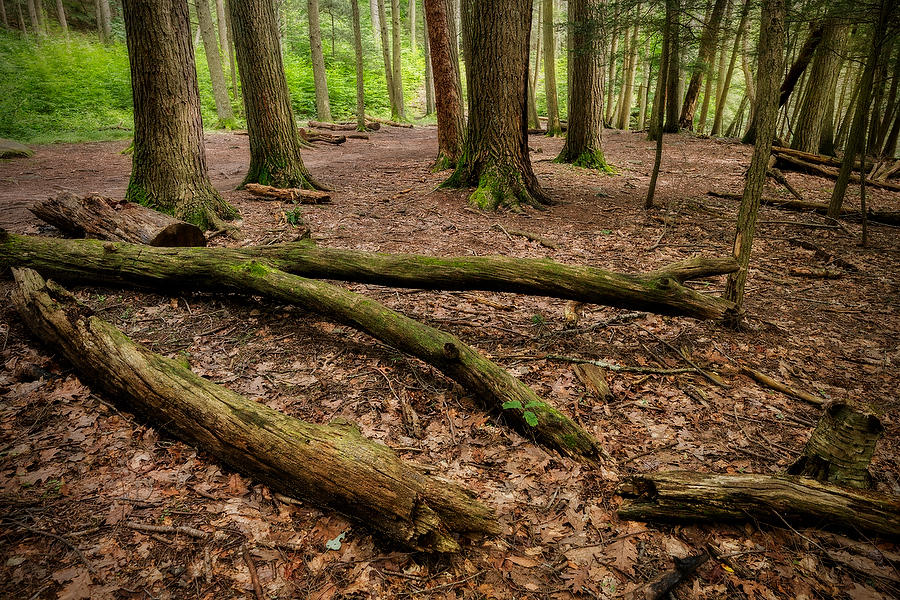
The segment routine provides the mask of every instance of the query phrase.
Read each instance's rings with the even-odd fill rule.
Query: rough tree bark
[[[272,0],[231,0],[228,4],[232,24],[238,64],[240,71],[246,118],[250,144],[250,166],[242,184],[253,183],[288,188],[325,189],[310,174],[303,163],[300,150],[301,144],[295,122],[284,72],[276,19]]]
[[[62,31],[63,31],[64,36],[68,37],[68,27],[64,5],[62,0],[56,0],[56,8],[58,20]],[[0,12],[2,12],[2,19],[4,26],[8,26],[6,16],[5,7],[0,6]]]
[[[99,3],[101,12],[104,41],[108,42],[112,40],[112,28],[111,24],[112,20],[112,15],[110,7],[109,0],[99,0]],[[190,31],[189,27],[187,31]]]
[[[547,135],[553,137],[562,136],[562,128],[560,123],[556,76],[556,56],[555,52],[556,44],[554,29],[555,25],[554,21],[553,0],[543,0],[543,40],[545,49],[544,56],[544,82],[547,110]]]
[[[660,64],[651,122],[648,134],[649,139],[656,141],[654,164],[644,204],[645,211],[653,207],[656,188],[662,157],[663,139],[663,124],[665,116],[666,98],[670,73],[670,62],[671,54],[669,46],[672,42],[670,29],[674,25],[670,13],[677,8],[677,2],[666,0],[666,15],[664,23],[662,48],[660,58]]]
[[[316,113],[319,120],[330,122],[332,120],[330,107],[326,73],[322,46],[318,0],[307,0],[308,16],[308,30],[310,42],[311,59],[314,78]]]
[[[600,0],[571,0],[569,6],[571,44],[572,48],[569,59],[571,85],[569,92],[566,139],[562,149],[555,161],[608,172],[613,171],[605,160],[602,147],[603,117],[603,75],[600,63],[602,48],[602,27],[601,16],[602,4]]]
[[[416,36],[416,0],[409,0],[408,5],[408,16],[410,36],[410,47],[414,55],[417,51]]]
[[[617,128],[628,131],[630,125],[631,109],[633,101],[634,85],[634,81],[636,73],[638,60],[638,40],[639,28],[636,23],[632,28],[630,41],[628,45],[628,53],[627,64],[623,70],[623,78],[617,122]],[[638,21],[640,13],[640,5],[636,6]]]
[[[425,21],[427,26],[431,53],[431,61],[436,93],[436,109],[438,125],[438,152],[434,167],[437,170],[455,167],[463,152],[464,121],[461,109],[461,85],[458,68],[454,68],[452,46],[456,45],[450,34],[448,0],[424,0]]]
[[[402,121],[406,119],[405,110],[405,103],[402,79],[401,42],[400,7],[399,0],[391,0],[392,12],[391,16],[392,22],[392,52],[393,66],[392,79],[394,90],[395,105],[392,114],[392,118],[397,121]]]
[[[384,0],[376,0],[377,12],[373,13],[373,25],[379,28],[380,42],[384,64],[386,84],[392,115],[396,115],[398,111],[393,80],[393,70],[391,58],[391,48]]]
[[[356,77],[357,121],[357,131],[366,131],[365,102],[364,71],[360,16],[358,0],[351,0],[351,9],[353,25]]]
[[[221,227],[221,220],[237,216],[236,210],[225,202],[213,187],[208,177],[197,79],[191,44],[187,1],[183,0],[123,0],[126,35],[131,72],[135,128],[132,171],[125,198],[204,228]]]
[[[551,201],[541,188],[532,168],[527,143],[528,40],[532,15],[530,0],[513,0],[501,3],[484,0],[471,0],[467,5],[464,37],[470,62],[467,73],[469,108],[468,126],[464,152],[454,173],[443,185],[450,187],[477,186],[469,201],[479,208],[491,210],[504,206],[514,210],[522,210],[523,205],[541,206]]]
[[[768,167],[775,130],[778,107],[779,85],[784,62],[785,0],[762,0],[758,62],[757,67],[757,108],[756,112],[757,134],[753,154],[744,189],[737,220],[737,227],[732,251],[740,266],[739,271],[729,275],[724,296],[736,304],[737,309],[732,315],[735,327],[740,321],[740,315],[760,200],[767,175]]]
[[[425,15],[423,13],[423,41],[425,65],[425,116],[435,113],[434,82],[433,68],[432,66],[430,40],[427,31],[427,24]]]
[[[187,255],[165,249],[114,242],[94,242],[90,240],[52,240],[3,234],[0,238],[0,261],[10,265],[29,266],[55,278],[170,288],[243,291],[281,302],[299,305],[364,332],[433,366],[465,387],[489,410],[501,413],[506,421],[530,438],[547,447],[578,460],[596,463],[604,453],[598,442],[570,419],[537,396],[530,388],[456,337],[397,313],[373,300],[326,283],[286,273],[259,260],[237,254],[237,260],[225,259],[219,253]],[[55,244],[56,256],[23,252],[23,248],[48,243]],[[67,257],[63,254],[64,246],[70,251]]]
[[[667,59],[668,73],[666,84],[666,116],[662,132],[669,133],[679,133],[679,105],[680,95],[679,84],[681,80],[680,50],[681,38],[681,17],[682,5],[681,0],[666,0],[667,12],[667,17],[671,22],[668,27],[670,40]],[[669,9],[669,4],[672,4],[672,10]]]
[[[824,26],[820,24],[812,27],[808,36],[798,53],[781,86],[779,102],[779,107],[783,106],[787,103],[789,98],[801,77],[805,72],[823,38]]]
[[[728,0],[715,0],[712,11],[701,35],[699,54],[685,96],[680,117],[680,126],[692,132],[694,116],[702,82],[703,76],[711,76],[710,67],[715,55],[716,41],[723,15]]]
[[[449,552],[460,550],[453,533],[497,534],[500,530],[492,511],[453,482],[426,474],[427,468],[400,460],[391,448],[364,438],[355,423],[337,420],[325,425],[308,423],[286,415],[197,376],[190,369],[139,346],[113,326],[93,315],[70,294],[53,283],[46,284],[34,270],[17,270],[13,300],[22,319],[44,343],[61,352],[95,388],[179,438],[194,445],[236,469],[263,482],[279,492],[337,510],[352,517],[401,544],[419,550]]]
[[[217,114],[221,125],[233,125],[234,117],[223,70],[221,57],[214,24],[209,6],[209,0],[195,0],[195,4],[205,55],[210,77]]]
[[[739,50],[742,36],[748,35],[747,28],[751,0],[745,0],[742,8],[738,26],[736,30],[730,60],[724,77],[721,81],[717,95],[716,102],[716,107],[713,124],[710,133],[711,137],[720,135],[722,129],[724,118],[724,111],[727,101],[727,97]],[[721,78],[722,69],[720,69],[720,76]]]

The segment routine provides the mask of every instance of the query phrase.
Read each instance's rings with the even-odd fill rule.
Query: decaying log
[[[669,597],[669,593],[677,585],[689,577],[702,565],[709,559],[709,554],[704,552],[700,554],[683,558],[674,557],[673,561],[675,568],[665,572],[649,583],[644,589],[642,595],[637,597],[645,600],[661,600]]]
[[[55,239],[13,235],[0,230],[0,270],[15,266],[35,268],[44,275],[86,283],[126,284],[171,289],[235,290],[301,306],[364,332],[435,367],[467,389],[490,410],[501,412],[506,420],[528,437],[567,456],[587,462],[594,462],[606,455],[597,441],[569,418],[539,398],[532,389],[456,337],[397,313],[375,301],[327,283],[289,274],[235,250],[206,248],[203,252],[184,252],[192,249],[162,249],[121,243]]]
[[[792,155],[782,153],[776,155],[778,159],[775,164],[783,168],[792,168],[795,170],[801,170],[813,174],[834,179],[838,178],[840,169],[833,167],[821,165],[798,158]],[[900,191],[900,184],[887,181],[877,180],[871,180],[867,178],[866,184],[879,188],[894,191]],[[860,183],[860,176],[855,173],[850,173],[850,181],[856,183]]]
[[[806,162],[839,169],[842,165],[842,161],[831,156],[824,155],[807,152],[787,147],[775,145],[772,149],[773,159],[777,160],[780,156],[791,157]],[[860,162],[856,160],[853,166],[853,170],[859,171],[861,167]],[[872,169],[872,164],[870,161],[867,165],[867,170]]]
[[[772,167],[767,170],[767,175],[783,186],[797,199],[803,201],[804,199],[801,193],[793,187],[782,172],[778,168]]]
[[[828,204],[822,202],[780,199],[776,198],[764,197],[760,199],[761,204],[783,209],[805,212],[814,212],[820,214],[828,214]],[[884,211],[877,211],[869,209],[867,213],[867,218],[872,221],[895,225],[900,225],[900,212]],[[708,191],[707,195],[719,198],[740,201],[741,195],[737,194]],[[860,211],[844,206],[839,213],[843,216],[861,217]]]
[[[310,128],[331,130],[334,131],[356,131],[358,126],[356,122],[350,123],[338,123],[322,122],[310,120],[308,124]],[[381,123],[375,120],[367,119],[366,128],[369,131],[376,131],[380,129]]]
[[[371,121],[393,127],[404,128],[412,128],[415,126],[410,123],[400,123],[395,121],[366,116],[367,123]]]
[[[862,489],[870,488],[871,479],[868,468],[877,443],[883,432],[883,427],[878,417],[869,408],[843,401],[834,401],[827,404],[823,413],[802,454],[786,471],[789,475],[800,475],[813,478],[821,482]]]
[[[780,518],[792,517],[825,525],[839,525],[849,528],[857,528],[896,538],[900,535],[900,497],[821,483],[811,478],[785,475],[737,474],[733,475],[709,474],[681,471],[671,471],[632,476],[620,486],[619,493],[626,499],[618,511],[619,518],[638,521],[661,520],[694,521],[701,520],[741,520],[771,516],[774,512]]]
[[[585,387],[588,392],[594,395],[597,400],[601,402],[608,402],[612,397],[612,393],[606,380],[604,369],[596,365],[589,363],[576,363],[573,368],[576,375]]]
[[[337,145],[344,144],[348,138],[344,135],[337,135],[300,128],[299,131],[300,135],[308,142],[322,142]]]
[[[199,377],[173,359],[167,359],[144,348],[76,302],[73,296],[52,282],[48,284],[34,271],[24,269],[15,271],[17,286],[12,298],[22,318],[38,338],[71,361],[85,380],[155,424],[238,470],[266,483],[278,492],[335,509],[353,517],[399,543],[415,549],[446,552],[460,549],[452,534],[468,532],[494,534],[500,531],[492,511],[452,482],[425,474],[426,468],[401,461],[390,447],[365,439],[355,425],[345,421],[319,425],[295,419]]]
[[[80,197],[70,192],[66,192],[39,202],[29,209],[34,215],[69,235],[97,239],[129,242],[154,246],[206,246],[207,241],[201,229],[196,226],[138,204],[127,202],[119,202],[96,194]]]
[[[305,204],[319,204],[331,202],[331,195],[327,192],[297,188],[278,188],[261,184],[247,183],[243,188],[254,196],[273,198]]]

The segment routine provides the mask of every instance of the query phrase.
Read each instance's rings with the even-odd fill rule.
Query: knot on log
[[[449,360],[454,361],[458,361],[460,357],[459,350],[455,344],[449,342],[444,344],[443,349],[443,353],[445,357]]]
[[[114,252],[117,250],[117,246],[115,243],[107,241],[103,243],[103,247],[104,251],[109,252]]]

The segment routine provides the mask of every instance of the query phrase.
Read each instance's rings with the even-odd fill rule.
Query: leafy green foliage
[[[285,214],[285,219],[287,223],[295,227],[305,224],[304,223],[302,211],[299,205],[288,211]]]

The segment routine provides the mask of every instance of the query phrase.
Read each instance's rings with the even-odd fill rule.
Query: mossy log
[[[820,481],[864,490],[870,487],[871,479],[868,468],[877,443],[883,432],[881,421],[870,409],[843,401],[834,401],[827,404],[824,411],[801,456],[787,470],[788,474],[810,477]]]
[[[454,483],[428,475],[425,467],[401,461],[391,448],[364,438],[354,424],[345,421],[319,425],[293,418],[203,379],[173,360],[162,357],[133,342],[119,330],[95,316],[58,285],[47,283],[32,269],[17,269],[13,300],[23,320],[42,341],[73,363],[81,376],[108,395],[174,435],[286,495],[336,509],[412,549],[448,552],[460,549],[453,534],[473,532],[491,534],[500,532],[493,512]]]
[[[471,392],[490,410],[502,413],[505,419],[527,436],[564,455],[588,462],[596,461],[605,454],[597,441],[569,418],[539,398],[531,388],[454,336],[409,318],[365,297],[327,283],[290,274],[235,251],[223,249],[168,249],[92,240],[66,240],[15,235],[0,231],[0,270],[10,267],[31,267],[45,275],[80,283],[125,284],[168,289],[234,290],[259,295],[282,302],[299,305],[362,331],[435,367]]]
[[[207,241],[199,227],[144,206],[130,202],[119,202],[96,194],[80,197],[70,192],[65,192],[37,203],[28,209],[37,217],[70,235],[98,239],[119,241],[156,246],[179,247],[206,246]]]
[[[848,528],[857,528],[896,538],[900,535],[900,497],[821,483],[811,478],[783,475],[739,474],[731,475],[709,474],[681,471],[672,471],[632,476],[620,486],[619,493],[626,499],[618,511],[619,518],[639,521],[662,520],[692,521],[703,520],[740,520],[773,516],[775,523],[781,523],[781,518],[791,517],[822,525],[838,525]]]

